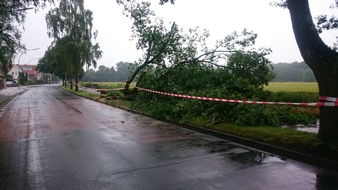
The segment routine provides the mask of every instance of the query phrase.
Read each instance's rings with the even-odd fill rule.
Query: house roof
[[[37,65],[28,65],[24,64],[26,65],[18,65],[19,68],[24,71],[33,70],[35,70],[36,66]]]
[[[26,70],[26,73],[29,75],[36,75],[39,73],[35,70]]]

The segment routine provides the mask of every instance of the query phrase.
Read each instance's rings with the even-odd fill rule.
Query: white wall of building
[[[12,76],[14,80],[17,80],[19,77],[19,72],[22,72],[20,68],[16,65],[14,65],[10,71],[7,73]]]

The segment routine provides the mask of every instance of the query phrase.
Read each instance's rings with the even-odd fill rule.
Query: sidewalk
[[[0,89],[0,108],[8,101],[16,95],[20,93],[22,93],[28,89],[27,86],[21,86],[20,89],[17,87],[8,87],[4,89]]]

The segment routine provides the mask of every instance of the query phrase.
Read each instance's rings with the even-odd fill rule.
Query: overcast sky
[[[211,35],[209,39],[210,43],[223,38],[234,31],[240,31],[246,28],[258,34],[257,47],[262,47],[271,48],[273,52],[268,58],[274,63],[283,62],[287,62],[302,61],[292,30],[289,12],[285,9],[268,6],[272,0],[261,0],[257,1],[247,0],[238,0],[234,1],[222,0],[177,0],[175,5],[167,4],[163,6],[158,6],[159,0],[150,0],[153,9],[158,17],[163,18],[165,22],[175,21],[178,25],[186,30],[193,27],[198,26],[209,30]],[[141,52],[137,51],[135,47],[135,41],[130,41],[131,29],[131,21],[122,14],[122,8],[117,5],[114,0],[85,0],[85,7],[93,11],[94,21],[94,28],[99,31],[97,41],[100,45],[103,52],[103,57],[98,61],[98,65],[104,65],[110,67],[121,61],[132,62],[141,57]],[[22,37],[22,41],[28,49],[40,48],[39,50],[29,51],[25,54],[21,54],[20,64],[37,64],[39,58],[43,56],[51,42],[47,35],[45,16],[48,10],[45,9],[38,12],[29,11],[25,25],[25,30]],[[335,13],[336,11],[328,8],[335,1],[331,0],[310,0],[310,5],[312,16],[327,13]],[[322,38],[328,45],[332,45],[336,40],[336,31],[322,33]],[[19,55],[13,63],[17,64]]]

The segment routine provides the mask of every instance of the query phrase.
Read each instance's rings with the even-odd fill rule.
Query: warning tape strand
[[[320,100],[323,101],[334,102],[338,102],[338,98],[333,97],[321,96],[320,95]]]
[[[164,92],[147,89],[139,87],[134,87],[142,91],[169,96],[177,97],[182,98],[199,100],[212,101],[223,102],[230,103],[249,104],[253,104],[274,105],[286,105],[301,106],[322,107],[331,107],[338,106],[338,102],[337,98],[327,97],[325,97],[325,101],[330,101],[328,102],[311,102],[309,103],[305,102],[301,103],[285,102],[271,102],[263,101],[243,100],[230,99],[218,98],[213,98],[207,97],[195,96],[179,94]],[[324,100],[324,96],[321,96],[319,99]]]
[[[338,98],[333,97],[321,96],[320,97],[321,102],[309,102],[311,103],[305,102],[300,103],[286,102],[272,102],[264,101],[244,100],[229,99],[219,98],[215,98],[196,96],[179,94],[157,91],[143,88],[139,87],[134,87],[140,90],[152,93],[158,94],[175,97],[190,99],[201,100],[210,101],[221,102],[230,103],[249,104],[253,104],[274,105],[283,105],[300,106],[321,107],[337,107],[338,105]],[[114,88],[116,89],[111,89],[114,90],[122,90],[125,88]],[[83,88],[88,88],[77,84],[76,85]]]

